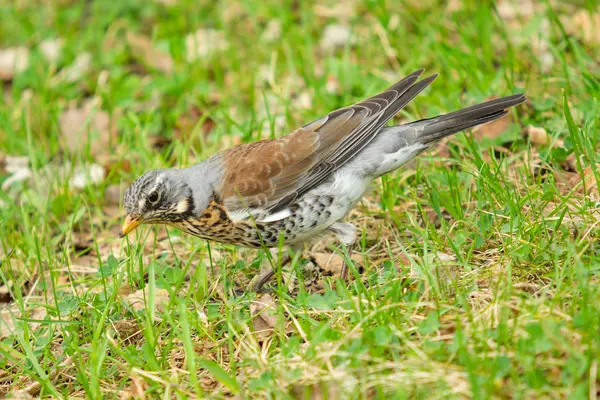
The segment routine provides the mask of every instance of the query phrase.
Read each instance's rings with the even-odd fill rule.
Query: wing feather
[[[297,198],[326,180],[336,170],[342,166],[363,149],[377,134],[383,125],[435,79],[436,75],[417,81],[423,70],[417,70],[383,92],[350,106],[336,110],[280,139],[261,141],[235,147],[220,153],[226,170],[218,195],[222,198],[227,209],[234,211],[260,208],[269,213],[280,211],[287,207]]]

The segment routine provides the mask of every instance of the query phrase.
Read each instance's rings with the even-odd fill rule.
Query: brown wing
[[[221,153],[226,169],[220,194],[227,208],[231,211],[257,207],[274,212],[283,209],[297,198],[322,182],[364,148],[376,135],[383,125],[435,79],[436,75],[424,79],[416,83],[423,70],[418,70],[381,93],[348,107],[337,110],[277,140],[265,140],[236,147]]]

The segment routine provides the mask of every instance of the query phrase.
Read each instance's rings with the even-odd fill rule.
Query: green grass
[[[584,36],[579,17],[599,14],[597,1],[538,2],[535,13],[511,18],[490,2],[401,1],[330,2],[328,7],[348,14],[332,15],[312,1],[179,1],[172,5],[139,0],[38,2],[25,0],[0,6],[0,48],[23,46],[31,49],[28,67],[0,87],[0,156],[27,156],[34,176],[0,193],[0,396],[24,390],[33,395],[60,397],[146,397],[339,398],[595,398],[600,392],[600,267],[597,151],[600,87],[598,76],[599,44]],[[279,271],[269,298],[244,291],[249,281],[267,262],[265,253],[212,244],[163,228],[144,228],[127,240],[118,238],[122,212],[107,194],[152,168],[189,165],[234,143],[279,136],[334,109],[373,94],[421,66],[442,76],[401,113],[397,121],[416,119],[454,110],[488,98],[524,91],[530,100],[510,115],[510,125],[498,135],[482,132],[456,135],[441,151],[427,153],[414,165],[383,178],[349,217],[362,231],[348,286],[302,259],[292,268]],[[60,128],[63,111],[96,95],[117,133],[98,149],[89,144],[71,153]],[[229,47],[188,63],[185,36],[201,28],[221,30]],[[162,71],[126,41],[128,32],[144,35],[173,60],[172,73]],[[330,53],[319,45],[326,25],[342,21],[352,28],[354,41]],[[76,191],[68,183],[74,168],[96,162],[108,172],[101,182]],[[91,55],[90,67],[72,82],[61,78],[61,72],[85,51]],[[43,40],[61,37],[65,41],[58,60],[48,63],[38,47]],[[528,125],[545,128],[554,145],[534,146],[523,132]],[[262,35],[269,21],[279,20],[282,32],[271,42]],[[335,244],[319,244],[313,252],[343,254]],[[286,283],[291,272],[298,280],[289,294]],[[12,175],[2,166],[0,185]]]

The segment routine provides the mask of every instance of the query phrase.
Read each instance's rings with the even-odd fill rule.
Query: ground
[[[0,287],[0,395],[22,397],[152,398],[156,397],[321,398],[596,398],[600,392],[600,280],[598,180],[600,10],[596,0],[561,1],[507,0],[497,2],[461,1],[268,1],[15,0],[0,7]],[[499,122],[450,138],[405,168],[381,179],[348,218],[359,228],[361,241],[352,258],[349,284],[339,281],[340,262],[348,255],[333,242],[318,242],[291,268],[279,268],[268,293],[258,295],[245,290],[253,276],[269,262],[265,252],[211,244],[170,229],[148,227],[120,240],[123,189],[143,172],[153,168],[187,166],[233,144],[282,135],[337,108],[375,94],[420,67],[441,76],[392,121],[400,123],[447,112],[496,96],[525,92],[529,100]]]

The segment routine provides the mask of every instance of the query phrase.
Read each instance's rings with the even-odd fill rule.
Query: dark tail
[[[489,101],[433,118],[414,122],[413,124],[424,125],[419,135],[419,140],[424,144],[429,144],[445,137],[481,124],[487,123],[502,117],[508,113],[508,108],[515,106],[527,100],[523,93],[513,95]]]

